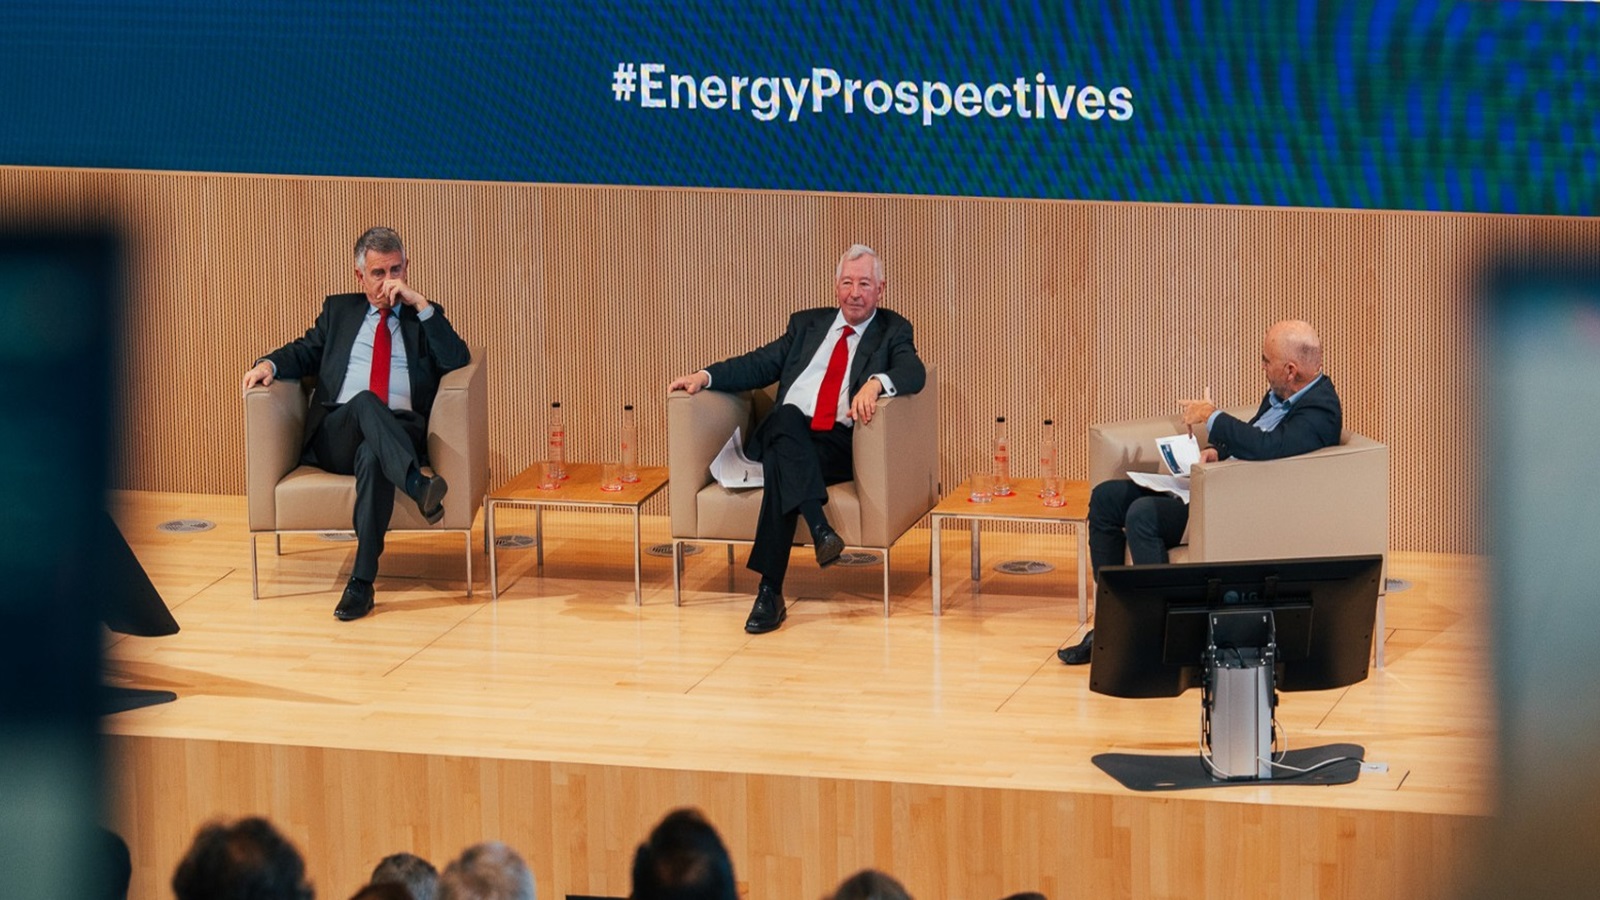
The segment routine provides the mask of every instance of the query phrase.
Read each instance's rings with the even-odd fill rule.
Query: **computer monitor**
[[[1218,610],[1272,610],[1277,642],[1276,688],[1285,691],[1330,689],[1359,682],[1367,676],[1383,557],[1369,556],[1104,567],[1098,574],[1090,689],[1108,695],[1133,698],[1174,697],[1202,683],[1210,613]]]

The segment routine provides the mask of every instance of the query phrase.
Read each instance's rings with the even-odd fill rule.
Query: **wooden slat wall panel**
[[[386,222],[403,232],[414,260],[413,283],[440,302],[468,341],[489,348],[493,480],[502,482],[545,455],[545,414],[552,399],[564,403],[572,458],[614,456],[621,405],[631,401],[639,412],[641,463],[664,464],[664,385],[671,377],[777,336],[788,312],[831,301],[832,269],[842,248],[858,240],[881,250],[890,270],[886,304],[913,319],[924,357],[940,369],[940,467],[947,487],[984,464],[994,416],[1008,415],[1018,475],[1032,475],[1041,419],[1055,418],[1065,474],[1078,477],[1088,468],[1083,437],[1091,422],[1160,413],[1208,385],[1222,404],[1253,403],[1264,388],[1258,364],[1260,334],[1275,318],[1305,316],[1320,329],[1350,427],[1391,445],[1392,543],[1396,549],[1478,553],[1483,510],[1472,486],[1485,476],[1476,453],[1443,462],[1430,451],[1460,441],[1477,412],[1468,407],[1482,322],[1470,289],[1476,264],[1511,244],[1600,248],[1600,222],[1582,219],[1131,204],[1014,201],[0,168],[0,201],[11,220],[116,221],[129,238],[128,300],[120,392],[125,445],[116,484],[133,489],[227,493],[242,492],[242,418],[236,382],[254,357],[303,332],[323,295],[353,286],[350,245],[365,226]],[[666,511],[661,497],[646,512]]]

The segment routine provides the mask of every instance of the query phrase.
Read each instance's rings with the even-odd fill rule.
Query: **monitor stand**
[[[1279,654],[1272,611],[1256,608],[1208,612],[1209,642],[1202,661],[1204,671],[1200,766],[1192,752],[1176,756],[1107,753],[1095,756],[1094,763],[1124,786],[1136,791],[1167,791],[1273,781],[1280,784],[1344,784],[1356,781],[1365,750],[1356,744],[1338,744],[1287,752],[1275,762],[1272,755],[1274,710],[1277,701],[1275,668]],[[1335,766],[1336,761],[1352,765]]]
[[[1272,779],[1272,733],[1273,711],[1276,704],[1275,667],[1277,652],[1273,614],[1270,610],[1254,609],[1208,613],[1209,643],[1204,657],[1205,685],[1202,695],[1202,758],[1214,781],[1255,781]]]
[[[100,710],[103,716],[173,701],[177,700],[177,693],[168,690],[135,688],[107,685],[101,685]]]

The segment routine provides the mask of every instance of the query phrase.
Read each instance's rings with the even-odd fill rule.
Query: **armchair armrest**
[[[1388,538],[1388,454],[1386,445],[1352,433],[1343,444],[1292,457],[1266,461],[1227,460],[1198,466],[1193,470],[1189,534],[1192,560],[1209,561],[1359,554],[1386,554]]]
[[[487,489],[490,474],[488,470],[487,379],[483,346],[471,348],[471,362],[443,376],[430,414],[427,441],[429,462],[435,473],[445,478],[449,488],[444,503],[446,514],[439,528],[470,528]]]
[[[1120,479],[1130,472],[1164,472],[1155,443],[1155,439],[1183,432],[1185,428],[1179,414],[1166,415],[1091,425],[1088,438],[1089,483],[1092,487],[1104,481]],[[1254,414],[1255,407],[1241,407],[1223,410],[1236,418],[1247,419]],[[1204,426],[1197,426],[1193,432],[1203,447],[1208,442]]]
[[[708,467],[735,429],[749,427],[752,404],[750,393],[727,393],[711,390],[704,390],[692,395],[683,391],[671,392],[668,398],[668,453],[669,503],[673,537],[698,537],[696,494],[712,480]]]
[[[936,370],[929,366],[925,388],[918,393],[881,399],[872,422],[859,426],[853,438],[852,455],[857,498],[861,508],[862,536],[865,545],[887,547],[938,503],[939,495],[939,476],[937,432],[938,398]]]
[[[1091,487],[1105,481],[1121,479],[1129,472],[1161,472],[1160,460],[1155,443],[1155,439],[1182,431],[1184,427],[1180,418],[1175,415],[1154,417],[1091,425],[1088,438],[1089,480]]]
[[[302,450],[307,401],[299,380],[275,380],[271,385],[251,388],[244,394],[245,414],[245,457],[248,528],[252,531],[270,531],[276,527],[275,491],[277,483],[298,465]]]

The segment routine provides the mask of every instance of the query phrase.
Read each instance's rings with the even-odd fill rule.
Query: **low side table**
[[[571,463],[567,464],[568,476],[556,489],[547,490],[539,488],[543,467],[541,462],[530,466],[510,481],[487,496],[484,504],[491,579],[491,598],[498,599],[495,521],[496,509],[502,506],[533,508],[536,516],[537,565],[542,569],[544,562],[544,545],[542,531],[542,515],[545,507],[584,508],[631,512],[633,517],[634,581],[636,606],[642,604],[641,570],[642,556],[640,517],[643,503],[663,489],[667,482],[667,469],[663,467],[639,467],[639,481],[624,484],[621,491],[605,491],[600,488],[601,463]]]
[[[980,525],[984,522],[1057,523],[1071,526],[1077,537],[1077,579],[1079,624],[1087,621],[1087,584],[1088,560],[1086,519],[1090,487],[1087,481],[1063,481],[1063,491],[1066,501],[1061,507],[1045,507],[1038,495],[1041,489],[1041,479],[1024,479],[1013,480],[1013,495],[996,497],[987,503],[975,503],[970,500],[970,482],[964,481],[931,511],[931,551],[933,558],[933,611],[936,616],[941,614],[942,600],[941,561],[941,528],[946,519],[965,519],[971,522],[971,578],[975,583],[980,579],[981,561]]]

